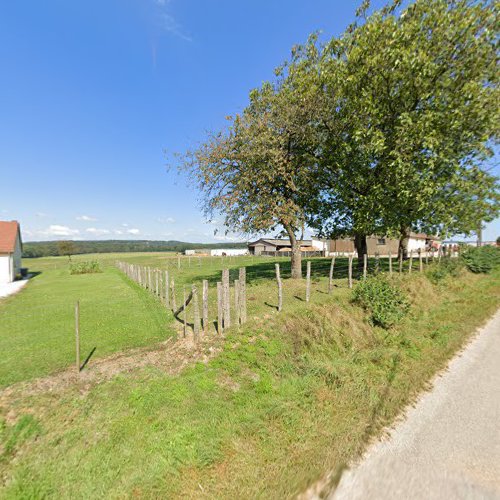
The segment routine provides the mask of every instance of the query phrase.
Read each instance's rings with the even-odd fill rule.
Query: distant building
[[[237,256],[246,255],[249,253],[247,249],[243,249],[239,248],[241,249],[214,249],[210,250],[210,255],[213,256]]]
[[[187,256],[191,256],[196,254],[196,251],[193,249],[186,249],[184,253]]]
[[[5,284],[14,281],[21,271],[22,243],[19,223],[16,221],[0,221],[0,284]]]
[[[262,238],[256,241],[248,243],[248,249],[251,255],[260,255],[264,252],[291,252],[291,244],[290,240],[285,238],[281,239]],[[301,250],[304,251],[315,251],[312,240],[300,240]]]

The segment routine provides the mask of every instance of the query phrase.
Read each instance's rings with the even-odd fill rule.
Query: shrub
[[[408,310],[410,304],[406,296],[400,289],[388,282],[384,275],[375,275],[367,278],[357,285],[353,292],[353,301],[371,313],[371,322],[384,328],[388,328],[401,320]]]
[[[98,273],[102,272],[100,266],[99,262],[94,260],[95,261],[87,261],[70,264],[70,274],[85,274]]]
[[[436,284],[443,280],[449,276],[458,277],[463,268],[463,263],[460,259],[452,258],[445,258],[439,263],[433,263],[427,268],[426,273],[427,278],[433,283]]]
[[[483,247],[470,247],[464,250],[461,255],[461,258],[467,268],[474,273],[489,273],[493,269],[500,266],[500,250],[498,247],[490,246],[485,246]]]

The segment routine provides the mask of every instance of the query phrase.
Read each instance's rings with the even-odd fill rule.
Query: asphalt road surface
[[[435,380],[433,389],[421,397],[415,406],[408,411],[405,417],[386,438],[370,447],[360,464],[345,472],[335,492],[330,495],[329,499],[381,499],[385,500],[406,499],[444,500],[449,499],[500,499],[500,310],[461,353],[452,360],[447,371]]]

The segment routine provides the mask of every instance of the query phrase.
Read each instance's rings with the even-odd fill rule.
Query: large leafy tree
[[[318,73],[324,76],[322,91],[327,103],[320,116],[321,170],[324,189],[312,224],[329,234],[350,234],[357,236],[358,248],[362,250],[364,237],[369,234],[398,234],[403,245],[410,230],[445,233],[471,233],[481,220],[491,220],[498,211],[497,181],[481,165],[492,154],[491,145],[498,137],[499,109],[497,58],[498,15],[495,3],[488,1],[417,0],[404,8],[399,0],[369,16],[365,15],[370,3],[364,2],[359,12],[360,18],[339,38],[332,39],[323,49],[318,64]]]
[[[281,70],[279,79],[274,83],[265,83],[262,87],[251,92],[249,104],[242,113],[235,116],[226,130],[209,136],[207,140],[185,156],[182,166],[192,175],[203,194],[202,203],[208,219],[222,214],[226,228],[251,235],[273,231],[283,231],[290,239],[292,250],[292,278],[302,277],[299,233],[303,231],[307,217],[305,206],[315,186],[314,180],[315,164],[309,152],[310,134],[310,124],[313,120],[315,107],[308,97],[314,93],[300,91],[305,88],[300,81],[301,74]]]

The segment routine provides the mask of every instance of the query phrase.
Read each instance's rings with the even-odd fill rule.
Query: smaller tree
[[[76,249],[75,244],[71,241],[65,241],[67,240],[58,242],[58,252],[60,256],[67,255],[70,262],[71,260],[71,255],[76,253]]]
[[[305,207],[309,201],[315,175],[315,163],[308,149],[311,118],[315,112],[315,107],[308,96],[313,96],[306,87],[301,85],[301,72],[284,74],[283,67],[280,74],[281,78],[276,84],[267,83],[250,93],[250,102],[243,112],[235,117],[226,131],[211,136],[200,146],[187,154],[180,168],[187,170],[203,194],[202,203],[206,216],[210,219],[218,215],[223,215],[225,226],[231,230],[248,234],[275,232],[285,232],[289,237],[292,251],[291,266],[292,278],[302,278],[301,263],[300,237],[307,220]]]

